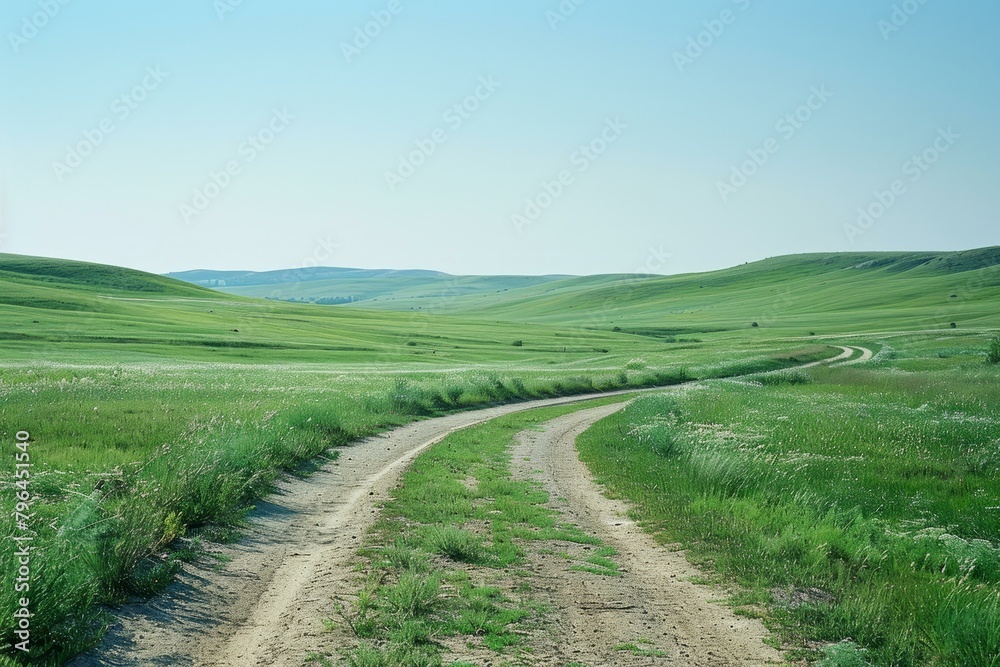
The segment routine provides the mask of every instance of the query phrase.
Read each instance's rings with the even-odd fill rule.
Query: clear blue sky
[[[111,0],[5,0],[0,11],[0,88],[0,211],[4,252],[86,259],[160,272],[197,268],[262,270],[310,264],[388,268],[431,268],[457,273],[594,273],[631,271],[643,266],[662,273],[711,269],[785,253],[848,250],[960,249],[997,244],[1000,141],[1000,4],[993,1],[845,0],[819,3],[796,0],[633,1],[574,0],[548,1],[381,0],[360,2],[245,0],[142,2]],[[372,24],[367,45],[355,32],[380,17],[384,26]],[[860,206],[877,215],[858,222]]]

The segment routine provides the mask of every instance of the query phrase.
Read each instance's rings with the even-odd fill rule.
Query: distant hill
[[[456,276],[430,271],[376,271],[336,268],[324,268],[262,273],[231,272],[191,272],[171,275],[201,280],[228,280],[219,290],[247,296],[302,300],[358,309],[418,311],[496,321],[534,323],[602,329],[665,337],[691,333],[719,332],[750,327],[755,321],[760,329],[780,329],[801,334],[854,330],[918,329],[957,326],[998,326],[1000,315],[1000,246],[955,252],[878,252],[818,253],[774,257],[718,271],[670,276],[611,275],[589,276]]]
[[[944,325],[997,326],[1000,315],[1000,246],[959,252],[839,253],[781,256],[713,272],[638,279],[576,278],[489,295],[461,296],[436,302],[434,312],[522,322],[573,324],[597,328],[617,327],[637,332],[670,335],[676,333],[721,331],[750,326],[796,328],[804,332],[880,328],[934,328]],[[359,304],[368,307],[407,309],[419,303],[415,300]]]
[[[613,354],[636,355],[636,345],[696,344],[703,339],[734,336],[748,339],[892,331],[1000,328],[1000,247],[961,252],[809,254],[777,257],[714,272],[668,276],[451,276],[434,272],[331,270],[342,277],[227,288],[270,296],[276,288],[287,294],[323,299],[352,294],[367,297],[350,305],[326,306],[249,298],[131,269],[64,260],[0,254],[0,356],[24,353],[48,360],[55,354],[72,361],[75,345],[103,345],[116,360],[120,351],[166,358],[216,359],[332,359],[368,362],[374,353],[385,359],[429,358],[439,362],[559,353],[567,363],[609,348]],[[187,273],[191,279],[217,280],[215,272]],[[271,272],[267,279],[296,272]],[[524,339],[525,346],[512,347],[512,341]]]
[[[371,280],[385,278],[405,279],[410,278],[420,278],[430,280],[449,277],[447,273],[425,270],[373,270],[331,267],[307,267],[303,268],[278,270],[264,272],[196,270],[170,273],[166,274],[167,277],[208,287],[223,287],[227,288],[309,283],[320,281],[355,280]]]
[[[0,254],[0,360],[78,363],[98,361],[111,364],[129,361],[223,361],[244,364],[297,361],[324,364],[362,364],[402,362],[450,368],[455,363],[526,363],[567,364],[590,363],[597,354],[614,368],[630,358],[658,348],[659,343],[607,331],[567,332],[563,327],[490,322],[474,319],[270,301],[227,294],[170,278],[124,268],[66,260]],[[393,272],[398,278],[420,279],[405,272]]]
[[[437,299],[457,296],[500,292],[543,284],[565,279],[569,276],[456,276],[436,271],[420,270],[379,270],[327,267],[305,268],[262,272],[220,271],[199,270],[166,274],[166,276],[233,294],[252,297],[325,303],[342,303],[421,299]]]

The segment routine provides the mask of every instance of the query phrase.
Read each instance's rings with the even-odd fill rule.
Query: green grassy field
[[[32,572],[37,615],[32,621],[33,655],[59,660],[90,646],[102,634],[104,606],[156,592],[169,581],[182,553],[168,556],[183,535],[229,533],[245,509],[270,489],[275,477],[352,440],[424,416],[507,401],[676,382],[681,379],[781,367],[836,352],[815,343],[750,341],[741,346],[663,341],[619,332],[296,305],[233,297],[148,274],[81,263],[4,256],[0,258],[0,393],[0,426],[9,441],[18,430],[31,433],[31,533],[36,549]],[[8,638],[17,601],[8,569],[0,602]],[[22,533],[14,523],[15,497],[4,497],[6,537]],[[13,559],[14,542],[4,539],[4,557]]]
[[[899,266],[843,268],[858,257],[842,258],[820,273],[789,257],[789,267],[749,265],[715,277],[646,278],[635,285],[678,284],[647,293],[610,277],[578,279],[565,291],[477,310],[466,307],[461,296],[437,299],[438,309],[454,315],[284,303],[228,295],[150,274],[84,263],[0,255],[0,427],[10,445],[10,471],[15,471],[14,433],[31,432],[31,484],[36,608],[45,610],[31,621],[35,653],[58,661],[93,644],[101,635],[107,605],[154,593],[169,581],[192,536],[215,540],[231,534],[244,510],[270,489],[275,478],[362,436],[426,416],[501,402],[767,371],[835,355],[829,344],[864,344],[881,352],[898,372],[921,373],[985,358],[969,356],[986,338],[969,329],[999,326],[995,273],[976,255],[900,270]],[[834,276],[855,282],[849,301],[820,301],[811,312],[777,326],[760,312],[786,313],[780,290],[794,284],[799,309]],[[0,607],[9,638],[16,599],[9,570],[4,571]],[[711,290],[718,304],[686,315],[668,304]],[[946,292],[946,307],[961,309],[957,330],[937,322],[938,291]],[[13,521],[14,495],[4,497],[5,537],[20,533]],[[876,333],[903,326],[943,331],[922,336]],[[890,410],[904,394],[878,394]],[[904,288],[913,296],[897,301],[884,297]],[[13,541],[6,539],[3,557],[13,558]],[[990,387],[995,375],[979,376]]]
[[[872,365],[775,372],[644,397],[586,432],[578,442],[583,458],[613,493],[635,502],[639,519],[664,541],[684,544],[691,559],[743,588],[733,599],[745,613],[764,616],[789,648],[834,644],[826,664],[919,665],[996,665],[1000,663],[1000,486],[996,473],[1000,438],[1000,368],[985,364],[986,336],[903,336],[884,346]],[[818,658],[814,650],[791,654]]]

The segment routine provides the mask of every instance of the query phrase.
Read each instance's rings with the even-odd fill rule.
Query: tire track
[[[680,552],[666,549],[628,518],[629,507],[625,503],[605,497],[576,452],[575,439],[595,422],[625,407],[622,403],[574,412],[543,424],[542,431],[522,431],[511,457],[514,475],[539,481],[550,495],[550,507],[560,512],[565,518],[616,549],[621,577],[609,577],[571,570],[565,558],[536,558],[533,565],[538,589],[557,616],[550,638],[533,652],[531,665],[557,666],[572,663],[618,667],[638,665],[683,665],[696,667],[753,666],[784,663],[782,654],[762,642],[769,635],[760,621],[735,615],[723,602],[724,595],[691,581],[701,574]]]

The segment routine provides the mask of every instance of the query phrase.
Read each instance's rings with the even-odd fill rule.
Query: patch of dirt
[[[703,576],[679,551],[668,551],[628,518],[628,505],[605,497],[577,455],[575,438],[596,421],[624,407],[620,404],[576,412],[546,423],[542,432],[522,431],[512,455],[512,469],[516,477],[538,480],[550,495],[550,507],[618,552],[610,558],[619,564],[620,577],[607,576],[569,569],[580,562],[549,552],[552,545],[536,544],[530,568],[537,597],[555,609],[549,631],[535,633],[532,640],[534,651],[528,664],[544,666],[578,663],[593,667],[647,665],[736,666],[783,664],[782,654],[762,642],[769,635],[760,621],[734,615],[718,591],[691,582]]]

